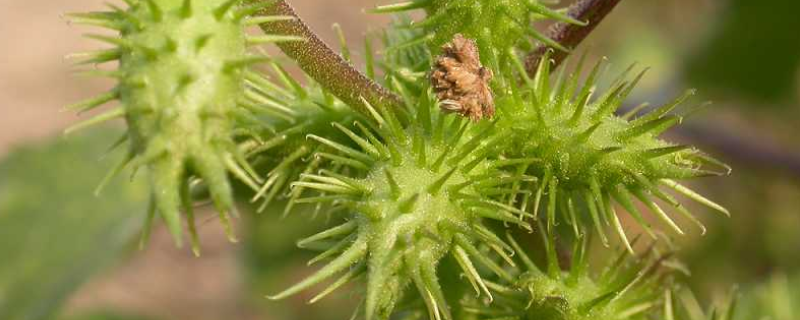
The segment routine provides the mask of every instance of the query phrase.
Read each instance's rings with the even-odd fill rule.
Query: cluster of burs
[[[420,0],[377,6],[373,12],[394,15],[394,24],[367,39],[364,73],[403,103],[382,105],[362,100],[359,106],[345,104],[318,78],[297,79],[279,62],[257,47],[269,43],[310,41],[300,36],[248,32],[249,26],[302,23],[296,17],[265,14],[283,1],[199,0],[124,0],[125,6],[109,5],[109,11],[72,14],[73,21],[111,29],[115,35],[91,35],[111,46],[105,50],[76,54],[82,64],[115,63],[115,69],[95,68],[91,73],[116,79],[117,86],[106,93],[68,107],[82,113],[113,102],[120,105],[68,129],[72,130],[123,117],[128,129],[115,146],[127,147],[127,156],[109,175],[107,180],[129,168],[147,175],[153,195],[143,234],[145,240],[156,217],[161,218],[179,246],[187,230],[195,254],[200,251],[192,206],[199,200],[213,203],[232,241],[236,239],[230,225],[237,199],[259,201],[264,215],[327,211],[336,225],[299,241],[299,247],[320,251],[313,261],[326,263],[304,281],[268,298],[283,299],[322,283],[328,284],[311,301],[316,301],[346,284],[354,284],[362,300],[354,316],[369,319],[513,319],[548,320],[697,319],[697,314],[683,311],[678,284],[684,269],[671,255],[668,237],[684,233],[685,222],[698,226],[692,232],[705,232],[703,226],[678,200],[688,199],[727,215],[727,210],[680,184],[685,179],[728,173],[729,168],[691,147],[658,139],[693,109],[683,106],[691,91],[664,105],[625,112],[619,111],[643,73],[629,76],[630,68],[616,79],[602,81],[605,65],[581,58],[556,69],[546,53],[535,70],[526,70],[520,55],[540,45],[567,50],[530,27],[536,19],[550,19],[579,25],[584,23],[533,0]],[[383,41],[382,56],[372,56],[372,38]],[[589,250],[608,261],[599,267],[590,265]],[[727,310],[717,310],[712,317],[728,319]],[[343,57],[349,62],[349,51],[344,46]]]

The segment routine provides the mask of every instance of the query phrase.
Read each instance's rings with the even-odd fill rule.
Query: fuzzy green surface
[[[642,256],[630,256],[623,250],[609,260],[601,272],[591,272],[587,249],[588,239],[578,239],[572,254],[571,266],[565,269],[561,268],[556,250],[555,237],[543,235],[546,257],[542,267],[533,262],[516,241],[509,238],[517,253],[514,258],[520,261],[520,266],[515,272],[516,279],[495,295],[495,302],[488,304],[474,304],[478,301],[466,303],[474,314],[482,315],[481,319],[554,320],[590,320],[595,319],[618,320],[650,319],[659,312],[665,300],[664,291],[672,288],[671,279],[679,268],[674,268],[678,263],[652,247]]]
[[[137,1],[125,14],[125,26],[121,32],[121,56],[119,70],[122,74],[120,86],[120,101],[125,108],[131,143],[131,150],[149,166],[156,206],[179,243],[181,231],[178,208],[184,205],[187,195],[181,193],[190,174],[201,177],[208,186],[217,210],[226,216],[233,207],[232,193],[227,173],[235,157],[235,145],[232,139],[233,113],[244,90],[244,81],[241,68],[232,64],[246,58],[246,45],[244,27],[230,8],[221,10],[230,4],[223,0],[191,1],[190,7],[180,0]]]
[[[393,115],[385,113],[375,114],[376,125],[359,135],[339,124],[340,130],[349,136],[359,149],[318,136],[311,137],[335,152],[335,156],[323,152],[318,155],[339,164],[340,169],[305,175],[293,187],[307,189],[306,196],[296,202],[331,204],[332,210],[347,213],[351,221],[300,241],[301,246],[310,246],[323,240],[334,243],[325,247],[321,257],[337,257],[314,275],[272,298],[280,299],[294,294],[349,268],[351,272],[341,278],[346,282],[362,274],[366,276],[365,314],[368,319],[389,319],[399,302],[404,301],[406,289],[411,283],[432,316],[453,319],[437,274],[438,263],[446,256],[453,255],[476,288],[481,280],[470,258],[474,258],[509,279],[504,270],[477,249],[476,245],[485,244],[503,252],[508,247],[484,225],[483,218],[502,220],[527,226],[517,214],[527,215],[493,200],[488,191],[493,187],[502,188],[507,183],[494,180],[502,174],[493,170],[480,151],[483,146],[478,139],[469,139],[462,135],[469,123],[461,117],[430,113],[436,104],[422,102],[408,126],[403,127]],[[323,291],[324,295],[338,287],[335,282],[331,289]],[[422,99],[431,102],[429,94]]]
[[[238,97],[244,90],[242,74],[225,70],[226,63],[245,57],[245,39],[242,25],[233,21],[230,16],[218,21],[212,12],[225,1],[195,1],[191,16],[187,18],[180,16],[181,0],[162,1],[158,4],[165,12],[161,22],[153,21],[151,10],[142,4],[136,7],[131,13],[140,24],[141,30],[134,23],[123,31],[123,39],[130,43],[132,50],[125,53],[121,60],[120,70],[125,74],[125,80],[122,84],[122,100],[128,109],[129,123],[134,127],[133,136],[147,142],[157,139],[163,139],[163,143],[169,143],[173,153],[179,157],[202,153],[205,145],[230,143],[229,134],[231,127],[229,110],[236,105]],[[147,145],[134,147],[141,151]],[[153,54],[145,51],[154,50]]]
[[[454,222],[469,219],[469,215],[459,208],[454,206],[446,187],[434,196],[427,189],[444,173],[452,168],[446,165],[435,171],[429,166],[420,166],[414,159],[418,157],[410,151],[401,149],[403,154],[401,163],[397,165],[389,163],[383,163],[373,170],[365,179],[365,183],[373,188],[372,194],[365,200],[371,202],[370,211],[380,212],[376,219],[396,219],[402,215],[412,215],[419,222],[418,226],[446,221]],[[406,199],[415,195],[419,195],[415,209],[406,213],[401,213],[391,208],[397,203],[395,198]],[[457,169],[447,181],[447,185],[452,185],[464,182],[469,178]],[[392,172],[401,193],[396,196],[392,195],[392,190],[386,176],[385,171]],[[427,154],[426,159],[434,159],[447,150],[439,147],[430,149]],[[481,174],[479,169],[473,173]]]
[[[375,272],[370,277],[378,279],[388,277],[387,281],[374,281],[368,290],[381,290],[377,303],[376,312],[378,319],[385,319],[390,316],[396,302],[393,298],[401,297],[404,287],[403,282],[408,282],[409,274],[420,273],[421,263],[434,270],[441,259],[451,251],[455,234],[481,222],[478,218],[451,198],[446,190],[434,195],[426,190],[447,170],[440,170],[437,174],[429,168],[419,167],[414,163],[411,153],[406,150],[401,165],[383,164],[370,173],[365,182],[374,188],[373,193],[357,207],[364,206],[362,214],[367,219],[356,219],[359,223],[359,233],[368,238],[368,246],[372,256],[369,263],[370,270]],[[393,196],[384,170],[392,171],[401,194]],[[456,172],[448,181],[445,187],[464,182],[467,178]],[[402,210],[403,201],[408,201],[414,196],[418,197],[411,210]],[[387,263],[391,256],[396,254],[404,257],[403,262]],[[440,153],[430,152],[429,157],[435,156]]]
[[[589,277],[582,277],[573,285],[565,285],[564,281],[552,279],[542,274],[528,274],[521,275],[521,286],[528,290],[531,305],[520,319],[527,320],[588,320],[592,319],[623,320],[647,319],[643,316],[625,316],[621,313],[626,311],[624,303],[611,303],[605,306],[594,308],[584,311],[579,309],[608,293],[609,289],[596,285]]]
[[[511,146],[506,149],[518,156],[537,158],[542,160],[531,164],[530,170],[542,178],[548,170],[558,179],[560,185],[570,189],[588,188],[590,179],[595,178],[602,186],[629,185],[638,183],[631,173],[636,173],[651,179],[669,178],[674,179],[683,179],[696,176],[695,168],[698,164],[689,157],[693,151],[689,150],[656,157],[647,156],[646,151],[676,145],[659,139],[656,134],[648,133],[630,139],[619,139],[620,135],[633,126],[630,122],[612,114],[605,115],[597,118],[590,116],[598,110],[595,104],[588,106],[585,111],[586,115],[574,123],[569,122],[574,110],[572,105],[565,106],[561,112],[553,104],[538,106],[543,111],[544,123],[538,121],[535,107],[524,101],[515,101],[509,104],[510,108],[501,108],[501,127],[505,127],[515,132]],[[594,126],[598,126],[587,139],[583,140],[578,137]]]
[[[551,72],[549,63],[541,63],[534,79],[528,78],[519,61],[515,63],[522,81],[496,82],[496,96],[498,134],[507,136],[498,145],[497,157],[531,159],[516,168],[538,179],[528,187],[532,195],[513,201],[521,205],[521,210],[530,210],[536,214],[546,211],[548,231],[557,224],[556,220],[566,221],[579,236],[584,225],[593,225],[604,244],[608,244],[603,225],[611,225],[629,251],[633,250],[614,203],[618,203],[643,229],[651,238],[656,239],[656,234],[636,204],[637,199],[663,225],[682,235],[684,231],[656,201],[665,202],[671,210],[695,224],[705,233],[705,227],[676,198],[658,189],[663,186],[721,213],[728,214],[726,209],[680,184],[685,179],[728,174],[730,167],[689,146],[678,145],[659,139],[662,133],[680,124],[687,111],[678,109],[693,93],[692,89],[669,102],[637,115],[633,113],[622,115],[615,114],[644,74],[628,79],[629,69],[611,83],[609,88],[599,91],[596,86],[603,61],[595,64],[585,81],[580,79],[584,60],[582,57],[574,71]],[[549,54],[542,59],[549,62]]]
[[[433,51],[437,51],[444,44],[452,40],[455,34],[460,33],[469,39],[477,39],[482,51],[487,52],[491,49],[495,49],[501,52],[527,42],[525,39],[526,29],[532,28],[532,14],[526,5],[531,0],[486,0],[468,1],[434,0],[425,8],[429,17],[427,21],[422,22],[434,36],[430,44]]]
[[[559,44],[533,28],[533,22],[540,19],[552,19],[575,24],[584,24],[544,5],[537,0],[479,0],[471,1],[449,0],[417,0],[379,6],[374,11],[382,13],[400,12],[421,9],[425,11],[426,17],[410,24],[407,28],[418,31],[420,33],[413,39],[394,48],[405,48],[421,43],[425,43],[432,52],[438,52],[442,45],[451,41],[456,34],[461,34],[467,38],[475,40],[481,52],[481,61],[495,69],[506,69],[508,60],[516,49],[530,50],[537,41],[561,50],[567,50]],[[400,21],[404,20],[402,15]]]

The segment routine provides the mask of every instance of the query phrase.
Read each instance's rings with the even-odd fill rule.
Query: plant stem
[[[580,0],[569,7],[568,12],[569,16],[578,20],[587,22],[586,26],[581,26],[564,22],[559,22],[551,26],[547,32],[546,36],[567,48],[572,49],[582,42],[603,20],[621,0]],[[551,58],[553,61],[553,69],[562,63],[570,53],[555,49],[545,45],[540,45],[535,49],[529,53],[525,59],[526,71],[533,77],[537,69],[542,56],[549,50],[554,50]]]
[[[361,73],[320,39],[297,15],[294,9],[284,0],[252,0],[255,4],[273,2],[257,12],[256,15],[267,16],[290,16],[296,18],[291,20],[269,22],[260,24],[261,29],[266,33],[301,37],[307,41],[296,41],[280,42],[276,45],[288,56],[296,61],[301,69],[347,105],[363,113],[368,114],[368,110],[362,101],[362,97],[371,105],[377,108],[384,108],[393,109],[402,107],[401,98],[367,77]]]

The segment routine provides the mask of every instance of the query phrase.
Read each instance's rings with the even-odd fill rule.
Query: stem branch
[[[276,45],[288,56],[296,61],[301,69],[346,104],[362,113],[368,114],[368,110],[362,101],[362,97],[371,105],[377,108],[384,108],[393,109],[402,107],[401,98],[367,77],[361,73],[320,39],[297,15],[294,9],[284,0],[278,0],[258,11],[255,15],[270,16],[290,16],[296,18],[291,20],[276,21],[263,23],[259,25],[263,31],[269,34],[276,34],[301,37],[307,41],[298,41],[280,42]],[[273,0],[253,0],[254,4]]]
[[[572,49],[582,42],[603,20],[621,0],[580,0],[569,7],[567,14],[571,17],[578,20],[587,22],[586,26],[581,26],[564,22],[558,22],[551,26],[545,35],[567,48]],[[534,76],[542,56],[549,50],[555,50],[551,57],[554,63],[552,67],[553,69],[563,62],[570,52],[566,52],[541,44],[538,47],[528,54],[525,60],[526,69],[529,75]]]

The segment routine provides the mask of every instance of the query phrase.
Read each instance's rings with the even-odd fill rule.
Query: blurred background
[[[58,111],[65,105],[107,90],[112,83],[73,74],[75,69],[63,56],[99,47],[97,43],[80,36],[91,29],[68,24],[62,14],[103,9],[104,0],[0,0],[0,38],[3,44],[0,65],[0,163],[0,319],[38,319],[186,319],[339,319],[348,318],[355,302],[345,291],[309,307],[306,295],[286,302],[271,302],[263,297],[287,286],[312,271],[303,265],[311,255],[294,247],[295,237],[318,230],[323,221],[298,214],[279,221],[276,214],[244,215],[236,226],[243,239],[239,244],[228,243],[212,212],[206,212],[200,229],[204,254],[196,259],[188,249],[176,249],[163,229],[158,227],[145,250],[138,250],[136,243],[146,201],[146,187],[118,178],[100,199],[92,196],[93,189],[114,160],[97,158],[120,132],[117,128],[100,129],[64,138],[60,132],[79,117]],[[793,0],[624,0],[578,50],[589,50],[592,55],[609,57],[614,74],[632,63],[652,68],[630,101],[631,106],[647,101],[657,105],[692,87],[700,91],[694,102],[713,101],[667,137],[672,140],[694,144],[735,168],[731,176],[693,180],[690,185],[732,210],[732,219],[694,208],[709,230],[704,236],[697,229],[676,241],[692,274],[687,280],[700,299],[708,302],[738,283],[744,293],[792,289],[800,272],[800,50],[800,2]],[[338,43],[330,25],[340,23],[354,52],[360,51],[364,32],[384,26],[390,19],[363,12],[376,1],[360,0],[291,0],[301,16],[330,44]],[[777,320],[800,319],[800,299],[792,303],[795,318],[773,318]]]

